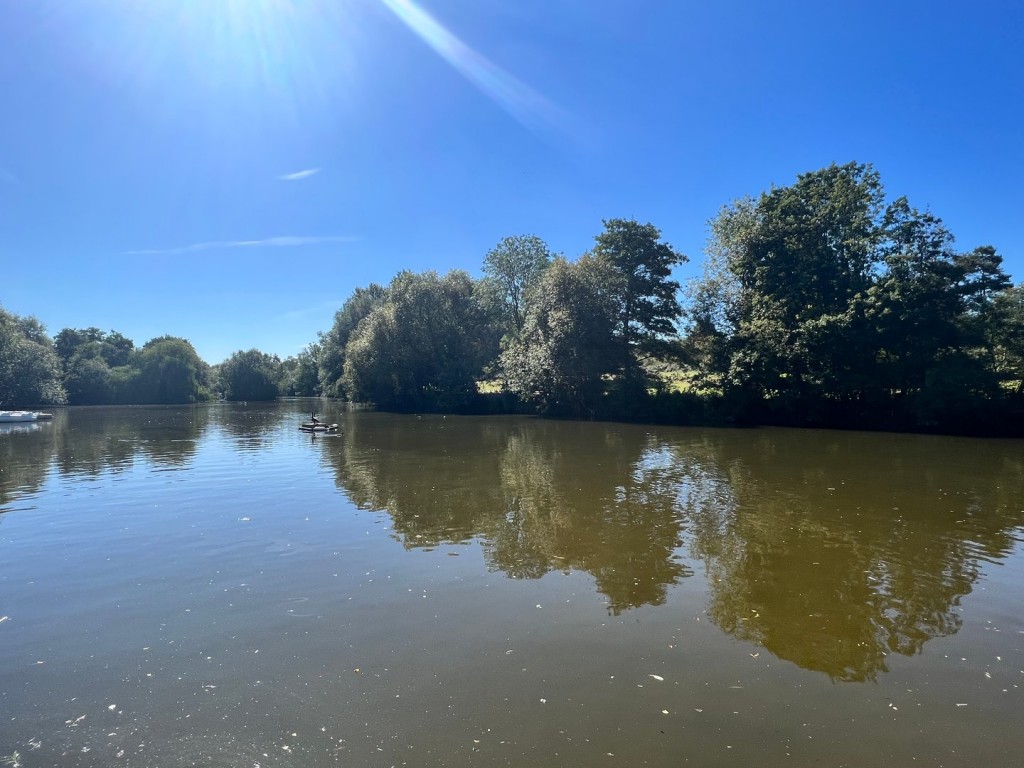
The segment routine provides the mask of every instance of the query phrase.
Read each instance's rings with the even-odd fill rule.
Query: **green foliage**
[[[526,402],[532,403],[544,414],[589,417],[594,414],[604,390],[604,377],[616,369],[618,348],[614,336],[616,317],[615,298],[604,289],[609,276],[608,265],[591,257],[584,257],[573,264],[560,257],[555,259],[539,280],[522,332],[507,345],[501,356],[501,366],[510,389]]]
[[[635,220],[611,219],[603,221],[606,230],[596,237],[595,258],[607,267],[610,277],[605,287],[614,300],[617,324],[616,334],[622,349],[621,363],[624,373],[637,367],[636,355],[662,349],[657,342],[676,335],[676,323],[682,312],[678,299],[679,283],[670,279],[673,267],[688,260],[661,239],[661,231],[651,224],[640,224]]]
[[[64,379],[69,403],[73,405],[84,405],[105,404],[113,402],[115,397],[114,381],[112,370],[103,358],[98,355],[90,355],[81,349],[65,367]]]
[[[128,365],[134,346],[132,341],[116,331],[105,333],[94,327],[84,329],[65,328],[55,337],[54,345],[61,362],[69,402],[73,405],[104,404],[118,402],[120,398],[126,396],[126,389],[115,387],[115,381],[123,381],[127,376],[113,377],[112,369]]]
[[[997,304],[1009,284],[996,250],[988,245],[963,254],[953,248],[953,236],[936,216],[916,210],[902,197],[886,206],[879,176],[870,166],[851,163],[801,175],[795,183],[728,206],[712,224],[708,270],[691,288],[687,348],[692,360],[704,368],[697,383],[719,387],[739,412],[813,423],[867,419],[878,425],[886,413],[892,426],[959,424],[990,411],[1000,396],[996,378],[997,357],[993,343],[1006,319]]]
[[[51,341],[45,334],[45,329],[34,317],[23,317],[7,312],[0,306],[0,401],[5,409],[21,406],[32,406],[44,404],[60,404],[66,401],[66,394],[61,382],[60,363]]]
[[[318,343],[312,343],[295,357],[290,357],[281,362],[281,376],[280,389],[281,393],[290,396],[311,397],[320,396],[319,361],[322,351],[322,345]]]
[[[54,338],[54,345],[62,364],[66,368],[83,347],[93,347],[85,356],[90,357],[100,356],[110,368],[126,365],[135,345],[130,339],[115,331],[105,333],[94,327],[84,329],[65,328]]]
[[[523,327],[530,300],[530,293],[539,278],[551,263],[551,254],[545,242],[539,237],[532,235],[505,237],[485,256],[483,270],[485,277],[484,288],[493,294],[506,333],[518,333]]]
[[[995,296],[992,305],[992,311],[994,318],[989,331],[989,341],[993,350],[994,366],[997,375],[1006,389],[1012,391],[1019,397],[1024,395],[1024,282],[1015,286],[1009,287]]]
[[[278,383],[281,375],[281,361],[275,356],[269,355],[256,349],[235,352],[219,366],[219,379],[225,399],[237,401],[265,401],[275,399],[279,393]]]
[[[386,290],[375,282],[366,288],[357,288],[335,315],[333,326],[327,333],[321,335],[319,341],[320,351],[318,361],[319,392],[329,397],[340,397],[345,394],[342,387],[342,379],[344,374],[345,352],[349,339],[361,321],[369,315],[374,308],[383,302],[386,294]]]
[[[209,367],[199,357],[192,345],[186,339],[164,336],[152,340],[131,354],[128,366],[111,369],[111,375],[116,402],[133,403],[181,404],[204,401],[210,398],[210,380]]]
[[[477,297],[477,286],[465,272],[453,271],[442,278],[433,272],[418,274],[402,271],[390,284],[384,301],[376,305],[351,334],[346,348],[343,386],[349,398],[396,410],[456,410],[468,408],[477,399],[476,384],[486,363],[496,355],[496,347],[487,331],[486,314]]]
[[[870,286],[884,193],[877,174],[868,166],[852,163],[798,176],[797,183],[762,194],[751,213],[745,200],[738,209],[724,215],[733,219],[712,232],[728,234],[730,241],[717,243],[741,289],[736,309],[735,351],[726,380],[757,397],[777,398],[788,407],[822,397],[844,398],[850,394],[843,390],[855,372],[863,368],[866,361],[858,358],[859,317],[851,311],[851,301]]]

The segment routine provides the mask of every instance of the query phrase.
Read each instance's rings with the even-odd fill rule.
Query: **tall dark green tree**
[[[704,377],[733,397],[732,405],[745,403],[791,419],[814,421],[868,417],[876,423],[887,413],[895,424],[962,424],[989,412],[1000,396],[996,376],[997,360],[992,341],[1002,322],[997,300],[1009,284],[998,253],[988,245],[963,254],[955,249],[952,235],[937,216],[914,209],[904,197],[886,205],[879,176],[870,166],[853,163],[800,175],[795,183],[727,207],[712,224],[711,266],[691,292],[689,347],[698,363],[713,368],[717,376]]]
[[[686,257],[661,240],[661,231],[650,223],[641,224],[635,220],[612,219],[603,221],[606,230],[597,236],[593,255],[607,266],[613,278],[607,287],[616,304],[617,336],[621,349],[620,366],[627,373],[636,366],[636,355],[662,349],[658,342],[676,334],[676,323],[682,311],[678,298],[680,284],[671,278],[673,267],[687,261]]]
[[[760,395],[805,403],[823,397],[842,400],[856,397],[871,356],[862,343],[865,331],[861,314],[852,300],[870,287],[885,195],[878,174],[868,165],[850,163],[800,175],[794,185],[772,189],[759,197],[752,226],[745,227],[732,244],[728,262],[742,289],[730,379]]]

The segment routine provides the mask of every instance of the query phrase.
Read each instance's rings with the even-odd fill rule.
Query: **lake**
[[[316,404],[343,428],[337,435],[311,436],[296,429],[312,408],[307,400],[268,404],[66,409],[50,423],[0,432],[0,760],[24,766],[779,766],[1011,766],[1024,754],[1024,441],[773,429],[731,430],[549,421],[516,417],[398,416]]]

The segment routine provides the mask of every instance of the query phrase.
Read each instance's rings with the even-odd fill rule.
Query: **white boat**
[[[0,411],[0,423],[23,422],[31,422],[43,419],[48,419],[52,418],[52,414],[43,413],[32,411]]]

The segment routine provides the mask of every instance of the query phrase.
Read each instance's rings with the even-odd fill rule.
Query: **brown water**
[[[302,401],[265,406],[222,405],[179,408],[69,409],[35,430],[0,432],[0,760],[25,766],[714,766],[1014,766],[1024,753],[1024,442],[790,430],[711,430],[497,418],[413,417],[333,410],[342,434],[312,437],[296,430],[310,406]]]

